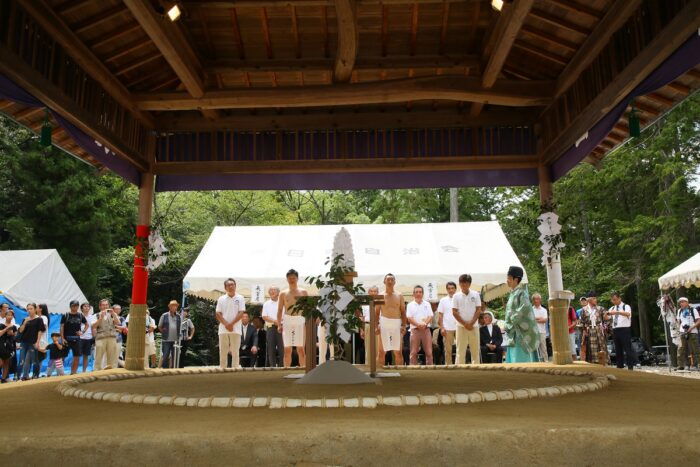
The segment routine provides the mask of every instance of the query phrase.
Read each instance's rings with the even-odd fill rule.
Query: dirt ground
[[[65,398],[53,390],[60,378],[0,386],[0,397],[4,423],[0,424],[5,465],[216,465],[295,465],[299,466],[490,465],[695,465],[700,455],[698,404],[700,381],[575,363],[571,368],[617,375],[618,379],[607,390],[552,398],[460,405],[365,409],[207,409],[135,405]],[[494,388],[502,387],[504,376],[513,390],[531,383],[559,381],[550,376],[521,373],[464,372],[466,377],[474,374],[493,379]],[[221,390],[204,376],[179,385],[177,391]],[[172,385],[178,376],[127,381],[133,384],[144,382]],[[410,383],[411,376],[402,376],[404,384]]]

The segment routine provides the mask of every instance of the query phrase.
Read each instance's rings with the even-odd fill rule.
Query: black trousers
[[[184,363],[186,354],[190,344],[190,340],[182,340],[180,343],[181,347],[180,351],[179,364],[179,368],[184,368]]]
[[[616,356],[615,356],[617,368],[624,368],[626,362],[626,364],[628,369],[634,369],[635,357],[632,350],[631,335],[631,327],[624,327],[622,328],[616,328],[613,330],[614,344]]]

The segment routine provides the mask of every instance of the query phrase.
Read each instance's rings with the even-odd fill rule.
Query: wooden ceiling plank
[[[184,93],[157,93],[141,94],[136,97],[139,107],[145,110],[178,110],[244,108],[308,107],[395,103],[423,100],[445,100],[479,102],[488,102],[496,105],[519,106],[541,106],[551,103],[552,81],[530,81],[526,82],[506,80],[496,81],[490,89],[483,86],[481,77],[446,76],[444,75],[359,83],[299,87],[261,88],[209,91],[200,98],[195,98]]]
[[[100,26],[128,12],[128,10],[121,5],[118,5],[108,10],[98,13],[79,22],[71,27],[75,34],[81,34],[89,30]]]
[[[359,34],[356,17],[356,5],[354,0],[335,0],[335,7],[337,23],[338,41],[333,72],[333,78],[335,83],[345,83],[350,81],[354,67],[358,52],[358,34]]]
[[[627,21],[632,14],[638,10],[641,0],[628,0],[620,2],[614,2],[608,11],[605,15],[575,54],[560,75],[557,84],[555,95],[559,96],[569,88],[600,53],[609,41],[613,34],[619,30]]]
[[[113,61],[123,57],[151,44],[153,42],[148,38],[141,38],[114,51],[109,55],[104,58],[105,63]]]
[[[579,2],[570,0],[549,0],[549,2],[576,14],[582,14],[587,16],[593,19],[598,20],[603,17],[603,13],[589,6]]]
[[[544,50],[525,42],[521,41],[516,41],[512,46],[528,52],[537,56],[545,59],[551,62],[556,63],[560,65],[565,66],[568,62],[566,58],[556,55],[548,51]]]
[[[532,16],[537,18],[552,25],[587,37],[589,35],[590,31],[586,28],[570,21],[557,17],[543,10],[533,8],[530,12]]]
[[[572,53],[575,53],[579,48],[579,44],[560,38],[540,29],[539,29],[526,24],[522,26],[521,31],[538,39],[541,39],[567,50]]]
[[[388,23],[389,19],[389,7],[386,5],[382,5],[382,28],[381,32],[382,50],[382,56],[386,57],[388,53],[388,31],[389,27]]]
[[[700,2],[690,2],[654,38],[612,81],[605,89],[601,92],[580,112],[574,118],[568,128],[552,139],[543,153],[543,163],[550,163],[564,151],[573,145],[576,140],[590,128],[636,86],[686,41],[689,36],[697,31],[697,20],[700,16]],[[659,97],[668,102],[661,102],[670,107],[675,102],[655,93],[650,93],[645,96],[655,100]]]
[[[323,47],[324,57],[329,58],[330,56],[330,44],[329,40],[328,17],[328,13],[327,6],[322,6],[321,9],[322,28],[323,42]]]
[[[162,54],[158,51],[155,51],[140,57],[132,61],[125,65],[115,72],[115,76],[121,76],[127,73],[144,65],[160,58],[162,58]]]
[[[100,36],[88,45],[90,49],[97,49],[112,42],[120,39],[123,37],[130,37],[134,34],[138,34],[142,27],[135,21],[117,31],[110,31]]]
[[[35,0],[18,0],[21,6],[50,36],[60,44],[75,61],[81,67],[93,78],[101,83],[105,90],[121,105],[128,110],[143,124],[148,128],[154,128],[154,121],[152,116],[142,111],[134,105],[130,92],[124,86],[95,55],[73,32],[69,26],[43,1]]]

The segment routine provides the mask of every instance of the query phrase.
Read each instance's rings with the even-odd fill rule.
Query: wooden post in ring
[[[308,373],[316,367],[316,325],[315,320],[307,319],[305,323],[306,328],[305,333],[305,373]]]

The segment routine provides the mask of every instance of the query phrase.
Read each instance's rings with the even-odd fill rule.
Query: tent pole
[[[150,233],[154,188],[154,177],[152,173],[142,173],[141,178],[141,183],[139,191],[138,224],[136,228],[136,235],[133,278],[132,283],[132,297],[130,311],[129,326],[133,333],[128,338],[125,364],[125,369],[133,371],[143,371],[145,356],[145,336],[147,304],[148,278],[147,262],[148,250],[148,238]],[[140,332],[145,332],[141,338]]]

